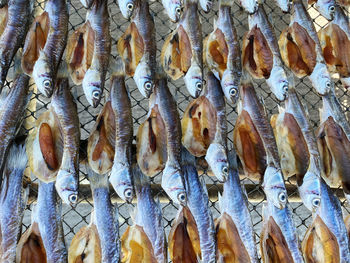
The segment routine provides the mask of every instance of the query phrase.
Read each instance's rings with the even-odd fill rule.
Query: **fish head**
[[[312,212],[314,212],[317,210],[321,203],[321,185],[320,178],[318,175],[311,171],[307,171],[307,172],[304,177],[302,185],[298,187],[299,189],[299,193],[302,200],[302,201],[306,207],[308,209]]]
[[[162,0],[162,3],[166,12],[169,17],[171,21],[175,23],[179,21],[180,18],[183,11],[183,7],[181,1],[182,0]]]
[[[73,173],[69,172],[65,170],[59,170],[56,181],[55,185],[57,193],[65,204],[70,205],[72,206],[76,204],[78,200],[78,188],[77,181]]]
[[[134,80],[140,92],[144,97],[149,98],[150,96],[153,92],[155,83],[154,84],[154,79],[151,68],[150,67],[148,63],[143,59],[141,59],[141,60],[137,67],[136,68],[134,76]]]
[[[276,0],[277,4],[284,13],[289,13],[291,9],[291,4],[292,0]]]
[[[191,96],[195,98],[199,97],[203,89],[203,75],[202,68],[196,63],[192,63],[185,76],[184,79],[186,87]]]
[[[120,198],[129,203],[131,203],[135,195],[134,189],[132,183],[132,179],[130,167],[127,166],[122,164],[117,164],[115,163],[112,168],[111,174],[109,180],[113,187],[116,192]]]
[[[199,0],[200,5],[204,12],[207,13],[210,11],[213,5],[213,0]]]
[[[128,19],[132,16],[135,6],[135,0],[118,0],[118,4],[121,12],[124,17],[124,18]]]
[[[239,99],[239,81],[236,77],[235,79],[234,76],[231,71],[225,70],[221,79],[221,85],[225,96],[228,101],[234,105],[236,105]]]
[[[271,166],[268,166],[265,171],[264,175],[263,188],[266,195],[267,201],[272,203],[276,208],[282,209],[286,206],[287,200],[287,192],[284,183],[282,175],[281,170]]]
[[[285,72],[283,68],[279,66],[275,66],[272,70],[269,78],[266,80],[271,90],[279,101],[283,101],[287,98],[289,85]]]
[[[327,69],[327,66],[323,63],[317,63],[312,73],[309,77],[312,84],[312,85],[315,89],[320,95],[324,95],[328,94],[331,90],[333,86],[330,75]]]
[[[336,8],[335,5],[336,5],[334,0],[317,0],[315,4],[315,6],[318,12],[322,15],[328,20],[330,21],[333,20],[335,13]]]
[[[228,162],[227,153],[223,145],[216,143],[211,143],[209,147],[206,154],[205,159],[210,167],[214,174],[220,182],[224,182],[228,179],[229,166]]]
[[[53,93],[54,87],[51,68],[47,58],[44,52],[41,51],[38,59],[34,65],[32,75],[36,85],[39,91],[47,97],[51,97]]]
[[[240,0],[240,4],[243,8],[244,10],[250,14],[254,14],[258,9],[258,6],[259,4],[257,0]]]
[[[170,198],[171,198],[174,203],[184,206],[186,206],[187,200],[187,196],[184,185],[182,176],[182,171],[178,168],[174,167],[174,166],[167,163],[163,171],[162,176],[162,184],[161,182],[162,187]]]
[[[83,87],[84,93],[89,104],[95,108],[98,106],[101,100],[102,96],[102,82],[101,75],[97,70],[93,69],[89,68],[91,69],[88,69],[83,80],[82,87]]]

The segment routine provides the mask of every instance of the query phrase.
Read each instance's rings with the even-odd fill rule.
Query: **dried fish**
[[[163,8],[164,6],[165,11],[169,17],[171,21],[175,23],[178,22],[182,14],[183,7],[182,2],[181,0],[162,0]]]
[[[308,0],[308,4],[310,5],[314,4],[314,6],[318,12],[326,18],[326,19],[331,20],[334,18],[336,10],[336,5],[335,0]]]
[[[135,2],[138,0],[118,0],[118,4],[121,12],[124,17],[124,18],[129,19],[133,14],[134,9],[135,11]]]

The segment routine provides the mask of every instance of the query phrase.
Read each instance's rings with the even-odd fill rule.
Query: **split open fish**
[[[98,106],[101,100],[105,84],[105,80],[109,64],[109,60],[111,51],[111,45],[110,26],[107,0],[95,0],[86,15],[86,22],[73,32],[68,39],[66,55],[66,59],[68,66],[68,71],[75,85],[79,85],[82,84],[85,96],[89,104],[95,108]]]
[[[232,0],[220,0],[219,12],[217,20],[214,20],[214,29],[204,41],[204,59],[209,68],[221,82],[221,86],[228,101],[234,104],[237,102],[240,80],[242,72],[241,53],[239,41],[231,13]]]
[[[52,96],[54,88],[56,84],[56,78],[61,59],[67,43],[68,25],[68,7],[65,0],[50,0],[46,3],[44,12],[35,18],[26,37],[23,52],[22,60],[21,64],[24,72],[33,78],[38,89],[41,93],[48,97]]]
[[[170,34],[166,39],[162,48],[161,57],[161,61],[163,68],[167,74],[169,76],[174,80],[176,80],[183,76],[187,90],[192,97],[196,98],[201,94],[203,87],[203,44],[201,24],[199,18],[197,0],[186,0],[183,13],[175,31]]]
[[[265,79],[267,84],[272,92],[278,100],[283,101],[286,99],[288,88],[288,81],[283,66],[283,64],[276,36],[273,28],[264,9],[263,4],[259,4],[258,10],[253,14],[249,15],[248,19],[249,25],[249,32],[247,32],[243,38],[243,56],[242,60],[243,66],[255,79]]]
[[[219,80],[215,77],[213,73],[209,72],[207,75],[207,85],[202,95],[190,103],[185,111],[184,115],[181,122],[182,130],[182,144],[188,149],[190,153],[197,157],[205,156],[207,162],[217,179],[223,182],[227,180],[228,172],[227,143],[227,128],[225,104],[224,95],[221,89]]]
[[[314,24],[303,3],[302,0],[293,0],[293,12],[291,17],[291,21],[288,27],[283,30],[279,39],[279,45],[281,52],[282,58],[285,63],[299,79],[307,75],[315,89],[321,96],[329,93],[333,86],[330,75],[327,69],[326,63],[324,59],[320,43]]]

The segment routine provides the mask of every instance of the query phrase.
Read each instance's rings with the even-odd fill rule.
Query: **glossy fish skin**
[[[28,94],[29,88],[29,77],[23,73],[17,74],[10,90],[6,97],[1,101],[0,106],[0,135],[2,139],[2,142],[0,146],[0,170],[2,169],[5,162],[5,156],[9,146],[17,133],[22,121],[22,116],[26,116],[25,115],[26,108],[32,94]]]
[[[305,261],[306,263],[313,262],[322,261],[324,260],[328,262],[339,262],[344,263],[350,261],[349,238],[343,219],[341,205],[338,198],[333,194],[329,186],[321,178],[321,204],[313,216],[314,222],[309,228],[303,240],[302,245]],[[327,237],[323,244],[323,248],[318,247],[312,249],[312,253],[309,253],[308,244],[308,239],[311,234],[313,224],[319,220],[320,220],[328,230],[332,233],[332,237]],[[333,248],[329,243],[337,244],[332,246],[335,250],[328,251]],[[316,237],[313,237],[314,242],[319,242]],[[321,239],[323,234],[319,234],[317,230],[316,234],[321,235]]]
[[[91,66],[89,68],[86,72],[83,81],[82,85],[84,90],[84,93],[90,105],[96,108],[100,102],[102,97],[103,92],[105,83],[105,78],[108,70],[111,47],[110,25],[109,18],[108,8],[106,0],[95,0],[91,8],[88,12],[86,17],[86,21],[90,23],[91,29],[93,30],[95,38],[94,39],[94,48]]]
[[[21,146],[13,145],[10,150],[4,171],[4,185],[1,189],[0,196],[0,262],[14,262],[16,255],[16,246],[20,235],[25,206],[26,206],[29,192],[29,188],[23,185],[23,176],[27,161],[25,146]]]
[[[240,240],[242,243],[245,250],[241,249],[236,251],[234,247],[230,247],[233,256],[237,254],[245,255],[247,257],[242,257],[240,262],[248,262],[255,263],[259,262],[256,246],[254,229],[248,207],[246,194],[242,189],[237,168],[236,155],[232,153],[229,154],[230,165],[228,178],[223,187],[223,193],[221,197],[219,194],[219,206],[221,215],[216,223],[216,237],[219,238],[222,221],[225,220],[225,216],[228,216],[234,224],[237,230]],[[218,247],[217,254],[218,262],[225,262],[227,256],[220,253],[220,241],[217,240]],[[238,246],[240,245],[237,236],[235,239]],[[227,236],[230,233],[226,233]]]
[[[279,41],[282,57],[287,66],[290,67],[295,75],[300,78],[306,76],[308,76],[315,90],[321,95],[329,93],[333,86],[333,84],[324,59],[319,39],[312,20],[301,0],[294,0],[292,5],[293,7],[293,11],[289,27],[282,31]]]
[[[144,97],[149,98],[153,91],[155,83],[155,77],[157,65],[156,64],[156,36],[154,19],[150,13],[148,1],[136,0],[133,13],[132,22],[125,33],[121,37],[118,41],[117,49],[126,67],[126,73],[131,76],[132,76],[140,92]]]
[[[183,4],[182,6],[181,0],[162,0],[163,8],[164,6],[165,11],[169,17],[172,22],[174,23],[178,22],[181,16],[182,12]]]
[[[133,251],[132,248],[128,248],[129,244],[123,243],[127,239],[126,235],[133,228],[139,227],[141,232],[145,234],[148,240],[148,242],[138,244],[145,250],[151,251],[151,257],[155,260],[146,262],[158,262],[163,263],[167,262],[166,237],[164,231],[162,219],[162,210],[159,201],[157,202],[154,200],[148,179],[144,176],[138,166],[136,164],[133,169],[135,184],[135,188],[137,199],[137,204],[134,215],[133,224],[125,233],[122,238],[122,262],[128,262],[132,263],[133,253],[137,253],[137,251]],[[148,243],[152,246],[147,248]],[[141,242],[138,240],[134,240],[134,242]]]
[[[133,187],[131,166],[132,160],[131,151],[133,136],[133,121],[132,116],[131,103],[125,82],[125,78],[124,74],[114,74],[111,78],[111,105],[114,112],[116,125],[115,134],[115,151],[114,160],[110,177],[110,181],[118,195],[124,200],[130,203],[135,195]]]
[[[78,199],[79,171],[79,157],[80,135],[80,131],[79,129],[80,125],[78,117],[77,107],[69,88],[68,78],[58,78],[56,84],[56,88],[52,97],[51,104],[63,134],[63,153],[61,165],[57,175],[56,184],[57,192],[65,204],[75,204]]]
[[[34,21],[28,34],[24,45],[22,61],[22,67],[26,73],[32,76],[39,91],[47,97],[51,97],[55,86],[56,77],[60,62],[67,43],[68,29],[68,8],[65,0],[51,0],[46,3],[44,13],[40,16],[47,15],[47,24],[43,25],[39,24],[40,30],[47,31],[47,35],[43,36],[44,45],[41,50],[38,50],[39,56],[36,60],[31,57],[26,56],[30,56],[29,52],[34,52],[30,49],[35,49],[39,43],[30,43],[33,41],[40,41],[36,39],[31,39],[31,34],[37,34],[36,31],[38,30],[36,21]],[[28,68],[27,63],[32,65]]]
[[[114,209],[110,199],[108,180],[108,175],[99,175],[95,173],[89,168],[88,173],[90,182],[92,190],[94,209],[93,217],[92,222],[96,225],[99,237],[101,250],[102,252],[101,262],[112,263],[119,262],[119,254],[120,250],[118,236],[119,229],[118,228],[118,222],[115,218],[115,209]]]
[[[156,99],[159,108],[159,112],[164,122],[167,141],[167,161],[164,168],[162,176],[162,187],[173,201],[178,204],[185,205],[186,203],[186,196],[183,179],[183,172],[181,166],[181,125],[179,114],[177,110],[177,104],[169,90],[166,76],[160,76],[155,87]]]
[[[217,119],[216,128],[216,132],[213,140],[209,146],[206,154],[205,159],[216,177],[222,182],[226,181],[228,174],[228,169],[229,167],[227,155],[227,129],[226,114],[224,96],[223,92],[220,88],[220,84],[218,80],[210,71],[207,75],[207,79],[208,83],[206,96],[213,106],[216,112]]]
[[[322,175],[328,184],[337,187],[342,184],[345,196],[349,203],[350,200],[350,184],[349,163],[348,158],[349,154],[350,132],[350,126],[341,108],[341,106],[333,91],[329,94],[322,97],[323,106],[320,110],[320,126],[316,133],[318,145],[321,156],[321,162],[323,171]]]
[[[335,5],[334,19],[329,23],[326,27],[319,30],[318,34],[324,57],[328,67],[329,71],[333,73],[339,73],[341,82],[345,88],[350,87],[350,58],[349,54],[350,44],[350,31],[349,20],[343,9],[339,5]]]
[[[308,3],[309,5],[314,4],[316,10],[328,20],[331,21],[334,17],[336,10],[336,4],[334,0],[308,0]]]
[[[136,0],[118,0],[118,4],[121,12],[124,17],[124,18],[128,19],[133,15],[134,7],[135,9],[135,4]]]
[[[281,160],[282,171],[286,177],[296,175],[298,188],[300,196],[305,206],[312,212],[319,207],[321,199],[320,193],[321,189],[320,182],[320,168],[318,163],[319,155],[316,140],[314,136],[312,128],[308,121],[306,113],[294,88],[290,88],[289,91],[288,97],[285,103],[285,108],[280,107],[280,113],[276,118],[274,130]]]
[[[50,183],[46,184],[42,182],[39,182],[39,187],[37,203],[32,213],[32,222],[31,226],[22,236],[17,247],[16,262],[26,262],[35,259],[47,260],[44,262],[53,263],[62,263],[67,262],[67,253],[64,238],[63,228],[61,219],[62,203],[56,197],[56,192],[54,183]],[[33,249],[30,244],[36,240],[36,247]]]
[[[220,2],[218,18],[214,23],[215,26],[213,31],[207,39],[204,52],[207,65],[221,82],[222,89],[228,101],[235,105],[239,95],[239,85],[242,72],[241,53],[239,41],[231,14],[231,6],[234,1],[226,0],[221,0]],[[221,56],[216,59],[215,55],[211,53],[211,45],[219,45],[215,48],[215,52],[220,52]],[[224,63],[219,62],[223,57]],[[218,35],[224,39],[218,39]],[[224,65],[226,59],[226,65]]]
[[[256,13],[249,15],[248,19],[250,32],[244,37],[243,50],[243,67],[247,70],[256,78],[265,78],[268,85],[278,100],[283,101],[286,99],[288,90],[288,81],[284,69],[280,51],[278,45],[277,39],[273,28],[268,19],[264,8],[262,4],[259,4],[259,7]],[[262,63],[257,69],[263,71],[257,75],[256,70],[253,74],[254,66],[250,65],[251,61],[250,60],[254,54],[249,54],[251,46],[254,50],[254,43],[251,43],[252,37],[255,43],[255,37],[259,45],[262,45],[262,51],[269,54],[262,54],[264,61],[255,61],[255,65],[257,62]],[[266,66],[266,64],[268,59],[268,69],[261,68]],[[259,31],[262,35],[262,38],[257,36]],[[248,37],[249,33],[254,33],[254,35]],[[255,52],[260,52],[260,50],[255,50]]]
[[[19,48],[24,42],[27,31],[29,25],[30,9],[30,0],[12,0],[7,3],[7,18],[6,25],[4,31],[1,35],[0,40],[0,84],[1,90],[4,83],[11,63],[16,53]]]
[[[187,90],[192,97],[196,98],[201,94],[203,87],[203,44],[201,24],[199,18],[197,0],[190,0],[186,1],[183,14],[178,24],[177,28],[166,40],[163,46],[161,54],[161,62],[163,67],[166,72],[172,79],[176,80],[183,76]]]
[[[194,157],[184,154],[183,158],[186,156],[190,156],[184,159],[183,169],[184,173],[185,184],[187,196],[187,206],[192,214],[196,224],[199,236],[200,245],[201,253],[201,258],[202,262],[215,262],[216,256],[216,251],[215,230],[214,223],[211,212],[209,206],[209,200],[205,184],[201,183],[199,179],[197,171],[194,165]]]

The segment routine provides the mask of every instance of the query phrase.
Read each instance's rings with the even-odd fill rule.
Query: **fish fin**
[[[92,188],[92,191],[97,188],[105,188],[109,189],[108,176],[108,174],[105,174],[101,175],[94,172],[88,164],[86,167],[91,188]]]
[[[68,66],[68,71],[75,85],[80,85],[82,82],[86,72],[91,66],[95,48],[95,33],[90,24],[91,23],[87,21],[70,35],[68,39],[66,51],[66,62]]]
[[[144,175],[140,168],[138,164],[134,164],[132,168],[133,180],[134,178],[134,184],[136,191],[142,191],[140,190],[144,187],[149,187],[150,183],[149,184],[149,179]]]
[[[232,148],[232,149],[228,151],[228,154],[229,166],[235,170],[239,169],[238,168],[237,158],[238,158],[237,154],[234,148]]]
[[[23,49],[23,53],[21,63],[23,71],[28,75],[31,75],[36,61],[37,61],[40,55],[40,52],[45,46],[49,30],[49,16],[47,12],[43,12],[43,13],[35,18],[27,34],[24,45]]]
[[[27,161],[26,148],[24,145],[19,145],[13,144],[10,149],[7,157],[6,164],[6,169],[9,170],[13,170],[15,169],[22,170],[24,171],[27,165]]]
[[[61,60],[59,66],[57,73],[57,79],[60,78],[67,78],[68,76],[68,66],[66,61],[65,60]]]
[[[23,70],[21,65],[22,53],[22,48],[20,48],[15,55],[14,60],[14,67],[15,75],[23,73]]]
[[[182,146],[181,152],[182,158],[182,165],[195,165],[195,156],[192,155],[186,148]]]
[[[116,59],[115,59],[111,57],[110,60],[110,73],[111,75],[120,76],[125,76],[125,65],[123,61],[119,55]]]

